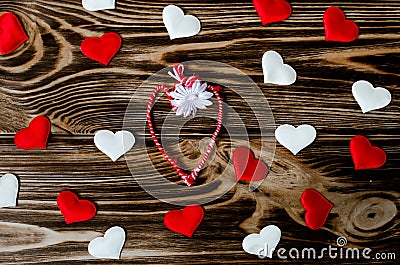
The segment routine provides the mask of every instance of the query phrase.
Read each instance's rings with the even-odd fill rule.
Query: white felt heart
[[[251,234],[245,237],[242,243],[243,248],[247,253],[261,256],[266,257],[272,258],[273,253],[280,240],[281,236],[281,230],[277,226],[273,225],[268,225],[261,230],[259,234]]]
[[[7,207],[12,207],[16,206],[17,197],[18,195],[19,183],[17,178],[14,174],[7,173],[0,178],[0,208]]]
[[[262,58],[262,65],[264,76],[264,83],[270,83],[280,85],[288,85],[293,84],[296,80],[296,72],[290,65],[282,63],[284,62],[280,54],[274,51],[267,51]]]
[[[316,131],[314,127],[310,125],[305,124],[301,125],[296,128],[294,126],[287,124],[278,127],[275,131],[275,137],[278,142],[293,153],[295,155],[300,151],[309,145],[315,140],[316,136]]]
[[[193,36],[199,33],[201,28],[200,22],[195,16],[189,15],[184,15],[184,12],[178,7],[174,5],[169,5],[163,9],[163,21],[171,40],[177,38],[181,38]]]
[[[109,157],[114,162],[121,156],[130,150],[133,146],[135,142],[135,139],[132,133],[124,130],[114,133],[108,130],[101,130],[95,133],[94,142],[97,148]]]
[[[126,237],[124,229],[118,226],[115,226],[110,228],[105,232],[104,237],[99,237],[94,239],[90,242],[88,246],[88,250],[89,254],[97,258],[102,258],[119,259]]]
[[[107,9],[114,9],[115,7],[115,0],[82,0],[82,6],[87,10],[91,11],[95,11]]]
[[[391,95],[389,91],[385,88],[379,87],[374,88],[372,84],[367,81],[361,80],[354,83],[352,87],[352,92],[354,97],[361,108],[362,112],[365,113],[369,111],[379,109],[384,107],[388,105],[391,101]]]

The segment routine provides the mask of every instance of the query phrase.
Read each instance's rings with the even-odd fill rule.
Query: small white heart
[[[293,84],[296,80],[297,75],[295,70],[289,65],[283,63],[283,60],[280,54],[274,51],[267,51],[262,58],[262,65],[264,76],[264,83],[270,83],[280,85],[288,85]]]
[[[294,126],[287,124],[278,127],[275,131],[275,137],[278,142],[290,151],[295,155],[314,141],[316,137],[316,131],[314,127],[310,125],[305,124],[301,125],[296,128]]]
[[[17,199],[19,187],[19,183],[17,177],[12,174],[8,173],[3,175],[0,179],[0,208],[7,207],[13,207],[17,205]]]
[[[171,40],[177,38],[181,38],[193,36],[199,33],[201,28],[201,24],[199,20],[195,16],[189,15],[185,15],[181,8],[174,5],[169,5],[164,8],[163,13],[163,21]]]
[[[255,255],[259,255],[261,257],[267,257],[272,258],[273,253],[280,240],[281,236],[281,230],[277,226],[273,225],[268,225],[261,230],[259,234],[251,234],[246,236],[242,242],[242,246],[245,252]]]
[[[87,10],[91,11],[95,11],[107,9],[114,9],[115,7],[115,0],[82,0],[82,6]]]
[[[118,132],[114,133],[108,130],[101,130],[96,132],[94,138],[94,142],[97,148],[109,157],[114,162],[121,156],[130,150],[133,146],[135,142],[134,136],[131,132],[123,130]]]
[[[110,228],[105,232],[104,237],[99,237],[94,239],[90,242],[88,246],[88,250],[89,254],[97,258],[102,258],[119,259],[126,237],[124,229],[118,226],[115,226]]]
[[[391,94],[386,88],[378,87],[374,88],[372,84],[367,81],[361,80],[354,83],[352,87],[352,93],[357,102],[361,108],[362,112],[365,113],[369,111],[379,109],[384,107],[388,105],[391,101]]]

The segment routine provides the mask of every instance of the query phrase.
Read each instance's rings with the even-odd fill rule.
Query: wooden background
[[[20,18],[30,39],[13,54],[0,56],[0,174],[13,173],[19,177],[21,186],[17,208],[0,209],[0,262],[12,264],[35,263],[61,264],[70,263],[111,264],[110,260],[96,260],[87,253],[88,242],[111,226],[120,225],[127,230],[127,240],[119,264],[170,264],[253,263],[266,262],[244,252],[241,246],[243,238],[269,224],[279,225],[283,236],[278,247],[292,248],[336,246],[337,236],[347,237],[349,247],[372,248],[374,252],[395,252],[399,258],[399,157],[400,135],[399,80],[400,36],[399,13],[400,1],[291,1],[293,12],[290,19],[263,27],[250,1],[138,1],[118,0],[116,10],[90,12],[83,9],[79,0],[47,1],[1,0],[0,12],[12,11]],[[138,86],[152,74],[174,63],[197,59],[212,60],[229,64],[250,76],[261,88],[271,107],[276,126],[287,123],[296,125],[307,123],[316,127],[319,136],[313,144],[295,156],[278,144],[270,175],[255,192],[249,192],[247,183],[239,183],[221,198],[205,205],[205,218],[191,240],[164,228],[163,217],[168,210],[181,208],[157,200],[144,191],[133,178],[124,157],[113,163],[93,145],[93,135],[98,129],[121,130],[128,102]],[[360,26],[360,37],[352,43],[325,43],[322,21],[323,12],[331,5],[337,5]],[[79,46],[83,39],[114,30],[122,36],[123,46],[107,68],[81,55]],[[349,140],[356,134],[364,135],[387,152],[387,163],[380,169],[355,172],[348,148]],[[198,36],[170,41],[162,21],[162,10],[169,3],[176,4],[201,20],[202,30]],[[67,226],[56,205],[57,194],[66,189],[74,190],[82,197],[94,201],[99,208],[95,219]],[[15,132],[28,125],[30,120],[37,115],[45,115],[52,121],[52,133],[46,150],[19,150],[12,144]],[[323,229],[312,231],[305,226],[303,209],[298,198],[306,188],[316,188],[335,205]],[[276,50],[297,70],[298,80],[291,86],[264,85],[261,64],[262,54],[268,50]],[[363,114],[351,94],[351,84],[358,80],[367,80],[376,86],[386,87],[393,95],[389,107]],[[200,155],[199,140],[210,135],[209,124],[200,120],[187,125],[180,138],[180,147],[190,159]],[[200,176],[200,183],[209,182],[227,167],[231,171],[229,136],[224,132],[217,140],[217,151],[209,167]],[[259,128],[250,110],[228,87],[223,90],[223,101],[237,109],[247,127],[256,156],[260,149]],[[171,168],[157,152],[148,133],[135,137],[145,141],[152,160],[160,173],[172,181],[178,180]],[[139,165],[148,154],[135,147],[131,152]],[[164,113],[166,104],[155,105],[155,112]],[[157,117],[155,124],[160,127],[163,119]],[[329,258],[316,263],[333,263]],[[338,260],[344,264],[355,262],[350,260]],[[312,262],[298,259],[299,264]],[[375,264],[383,261],[369,260]]]

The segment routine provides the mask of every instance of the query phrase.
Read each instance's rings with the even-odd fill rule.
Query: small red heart
[[[90,37],[85,39],[81,44],[81,50],[84,55],[89,58],[96,61],[101,63],[107,66],[111,60],[119,50],[121,46],[121,38],[118,34],[113,32],[106,33],[99,38],[95,37]]]
[[[344,19],[346,18],[342,10],[336,7],[332,6],[325,11],[323,19],[324,23],[325,33],[325,40],[328,41],[349,42],[354,41],[358,37],[359,31],[358,27],[353,21]]]
[[[70,191],[63,191],[58,195],[57,200],[58,207],[63,215],[67,225],[72,223],[86,221],[92,218],[96,215],[96,209],[95,205],[91,202],[87,200],[79,200],[77,195]]]
[[[268,173],[268,169],[267,165],[263,162],[255,158],[251,150],[246,147],[241,146],[241,147],[236,148],[233,154],[233,161],[236,174],[236,180],[254,181],[258,181],[264,179]]]
[[[46,117],[42,116],[38,116],[31,121],[28,128],[25,128],[18,131],[14,137],[14,141],[15,145],[19,148],[29,150],[27,149],[42,148],[46,148],[48,137],[50,133],[50,121]]]
[[[274,22],[278,22],[286,19],[291,15],[292,9],[290,4],[284,0],[253,0],[253,4],[258,14],[261,19],[263,25]]]
[[[385,164],[386,160],[386,153],[380,148],[375,146],[371,146],[370,142],[365,136],[357,135],[351,139],[350,144],[350,151],[356,170],[363,169],[371,169],[378,168]]]
[[[21,44],[25,42],[28,38],[18,18],[14,14],[10,12],[6,12],[0,16],[0,54],[8,54],[16,50]]]
[[[308,189],[303,192],[301,196],[301,202],[303,207],[306,211],[305,217],[305,221],[307,225],[310,229],[316,230],[321,228],[325,223],[330,212],[333,206],[334,205],[330,202],[322,195],[317,191],[312,189]]]
[[[164,218],[164,223],[167,228],[173,231],[184,235],[191,238],[193,234],[197,228],[200,224],[204,216],[204,211],[202,207],[198,205],[191,205],[186,207],[182,210],[172,210],[167,213]]]

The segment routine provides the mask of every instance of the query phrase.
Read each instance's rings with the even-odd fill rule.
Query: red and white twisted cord
[[[156,95],[163,89],[166,93],[171,105],[176,112],[176,108],[172,104],[172,98],[170,95],[170,90],[165,86],[157,86],[153,91],[148,102],[147,109],[147,116],[146,116],[149,128],[150,133],[155,144],[159,150],[166,159],[172,165],[175,170],[179,175],[184,182],[189,186],[193,185],[202,167],[203,167],[215,145],[215,141],[220,131],[222,125],[223,113],[223,103],[218,91],[219,91],[219,87],[208,86],[208,89],[212,91],[216,97],[218,104],[218,110],[217,127],[212,136],[209,144],[205,153],[202,158],[201,162],[199,164],[189,175],[185,173],[167,153],[159,142],[156,136],[152,122],[151,116],[151,112]],[[183,81],[185,84],[194,82],[193,80],[198,78],[194,76],[190,78],[182,77],[179,83]]]

